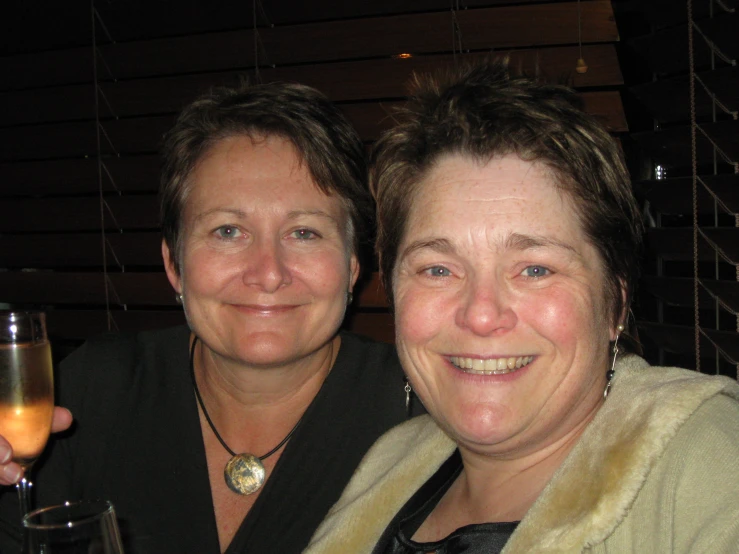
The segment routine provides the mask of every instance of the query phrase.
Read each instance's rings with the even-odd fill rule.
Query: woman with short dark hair
[[[430,414],[400,425],[383,436],[368,453],[339,501],[315,535],[307,553],[399,554],[627,552],[734,553],[739,549],[739,467],[739,385],[726,377],[710,377],[677,368],[652,367],[625,347],[629,309],[637,276],[642,226],[618,146],[597,121],[581,111],[572,90],[509,76],[504,65],[492,63],[456,71],[441,79],[421,79],[400,124],[381,139],[375,151],[370,183],[378,205],[378,249],[384,282],[392,296],[399,356],[410,383]]]
[[[376,343],[339,330],[360,271],[360,253],[371,212],[363,145],[355,130],[326,97],[312,88],[296,84],[274,83],[212,91],[185,108],[165,140],[161,194],[163,234],[162,253],[167,275],[184,308],[188,326],[133,335],[112,334],[90,341],[61,364],[59,403],[72,411],[78,424],[71,434],[51,440],[49,459],[37,468],[36,480],[40,506],[81,498],[106,498],[115,504],[127,553],[300,552],[375,438],[407,416],[403,376],[393,346]],[[12,491],[0,498],[0,550],[10,552],[19,545],[18,510]]]

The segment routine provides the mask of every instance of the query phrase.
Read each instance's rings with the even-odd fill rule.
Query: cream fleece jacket
[[[643,359],[632,355],[619,360],[609,397],[504,547],[503,554],[592,552],[597,553],[739,553],[739,386],[733,380],[676,368],[650,367]],[[420,416],[389,431],[371,448],[341,497],[316,532],[306,552],[310,554],[369,554],[387,525],[405,503],[451,454],[456,446],[428,416]]]

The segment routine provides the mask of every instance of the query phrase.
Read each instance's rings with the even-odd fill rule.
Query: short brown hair
[[[401,123],[384,135],[377,143],[371,159],[370,186],[377,203],[377,248],[383,280],[392,306],[393,300],[392,275],[412,203],[424,178],[439,158],[447,154],[460,154],[482,161],[512,153],[527,161],[543,163],[551,172],[559,188],[573,200],[584,231],[604,261],[607,283],[606,298],[614,322],[618,322],[630,304],[638,277],[643,225],[620,147],[600,122],[583,111],[579,97],[571,89],[509,74],[506,61],[488,61],[483,64],[444,72],[434,76],[417,76],[409,102],[399,115]],[[622,285],[626,291],[626,299],[621,298]]]
[[[179,271],[183,211],[192,188],[191,175],[201,159],[218,141],[235,136],[248,136],[256,139],[277,136],[291,141],[319,189],[326,194],[334,194],[341,198],[349,217],[348,235],[354,254],[360,256],[360,245],[366,241],[372,217],[372,200],[368,190],[365,150],[359,135],[337,107],[321,92],[305,85],[275,82],[266,84],[244,85],[238,88],[218,88],[198,98],[183,110],[165,137],[163,147],[163,166],[160,188],[160,213],[163,237],[168,246],[175,270]]]

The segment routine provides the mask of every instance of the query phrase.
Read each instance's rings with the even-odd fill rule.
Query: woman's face
[[[256,141],[242,135],[222,140],[213,146],[197,166],[192,176],[194,185],[185,207],[180,273],[172,267],[167,246],[162,247],[168,276],[174,288],[183,294],[186,314],[192,330],[217,354],[244,364],[261,367],[280,366],[302,360],[316,353],[334,337],[345,312],[347,293],[355,283],[359,268],[348,242],[348,217],[340,199],[323,193],[317,187],[289,141],[274,137]]]
[[[421,183],[411,209],[393,275],[397,340],[401,361],[416,392],[435,419],[463,448],[492,455],[512,455],[536,452],[575,432],[595,412],[602,398],[608,361],[608,341],[616,337],[606,314],[604,269],[596,250],[586,238],[569,199],[562,196],[544,166],[509,155],[482,164],[460,154],[441,158]]]

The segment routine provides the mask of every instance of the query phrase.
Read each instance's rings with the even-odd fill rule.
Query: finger
[[[9,443],[4,438],[0,437],[0,485],[12,485],[18,481],[22,473],[22,471],[19,465],[11,461],[12,455],[12,449]]]
[[[23,473],[22,469],[16,462],[10,462],[4,465],[0,465],[0,485],[13,485],[17,483],[21,477]]]
[[[69,428],[73,420],[73,416],[69,410],[65,408],[56,406],[54,410],[52,425],[51,431],[54,433],[58,432],[63,431]]]

